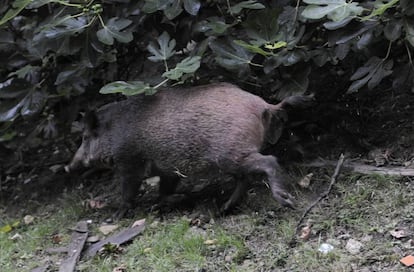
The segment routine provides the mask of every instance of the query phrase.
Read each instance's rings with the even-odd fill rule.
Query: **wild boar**
[[[81,165],[88,166],[93,162],[113,160],[115,172],[121,180],[123,204],[121,211],[130,208],[150,164],[154,174],[161,177],[160,194],[170,192],[176,185],[180,177],[198,177],[216,173],[230,174],[236,178],[237,184],[233,193],[221,209],[226,212],[235,205],[245,191],[249,176],[253,174],[262,174],[266,178],[274,198],[283,206],[294,207],[292,196],[284,189],[281,169],[276,158],[270,155],[262,155],[260,152],[266,143],[275,144],[279,139],[284,124],[287,120],[287,112],[289,108],[300,107],[309,103],[310,98],[306,96],[290,96],[277,105],[269,104],[259,97],[228,83],[218,83],[184,89],[163,89],[151,96],[135,96],[119,102],[114,102],[101,107],[96,113],[92,112],[85,117],[85,126],[82,143],[71,162],[64,168],[69,171]]]

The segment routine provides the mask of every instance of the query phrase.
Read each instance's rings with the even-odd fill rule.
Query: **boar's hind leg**
[[[174,194],[176,190],[178,184],[180,180],[179,176],[178,176],[174,174],[170,175],[163,174],[159,174],[160,180],[159,193],[161,198]]]
[[[133,208],[136,203],[136,198],[145,175],[146,170],[145,163],[140,160],[131,158],[126,160],[124,159],[122,163],[117,164],[117,169],[116,169],[119,180],[120,178],[121,184],[122,204],[120,208],[115,215],[116,218],[121,218],[125,216],[129,209]]]
[[[267,179],[274,198],[276,200],[283,206],[294,208],[294,201],[292,196],[285,190],[283,185],[282,170],[278,163],[276,157],[268,155],[266,156],[259,153],[251,153],[245,160],[242,165],[244,170],[248,173],[266,174],[265,175]]]

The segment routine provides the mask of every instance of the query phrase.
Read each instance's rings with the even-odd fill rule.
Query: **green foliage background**
[[[104,1],[84,0],[0,0],[0,141],[8,141],[17,133],[12,126],[16,120],[35,120],[37,133],[49,137],[58,135],[58,124],[73,120],[80,109],[73,104],[97,99],[96,93],[152,94],[161,86],[183,84],[200,84],[212,81],[232,81],[274,99],[280,99],[288,95],[303,93],[311,87],[310,91],[334,97],[367,89],[371,90],[380,85],[398,91],[414,88],[414,74],[412,56],[414,44],[414,1],[406,0],[349,1],[345,0],[306,0],[300,1],[278,0],[269,1],[191,0],[147,0],[143,1],[111,0]]]

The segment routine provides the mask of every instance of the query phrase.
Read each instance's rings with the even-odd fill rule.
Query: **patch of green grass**
[[[53,212],[41,211],[35,218],[33,223],[25,226],[22,218],[15,218],[2,216],[2,224],[6,224],[9,222],[21,221],[18,227],[7,233],[0,233],[0,266],[2,272],[15,271],[25,271],[40,265],[47,259],[53,260],[53,256],[46,258],[44,253],[44,249],[60,246],[56,244],[57,240],[53,240],[52,236],[57,235],[61,243],[65,244],[69,237],[67,230],[70,227],[77,221],[78,216],[81,212],[81,207],[78,201],[72,198],[65,198],[63,201],[55,206]]]
[[[197,271],[207,265],[208,258],[213,255],[219,254],[223,256],[227,254],[231,254],[231,261],[236,263],[242,259],[246,253],[246,249],[241,238],[236,235],[232,235],[219,227],[215,227],[211,229],[203,230],[196,228],[190,228],[188,220],[181,219],[175,222],[171,222],[163,223],[154,228],[150,228],[144,232],[143,236],[134,241],[127,249],[126,254],[122,256],[118,262],[124,263],[128,269],[136,271]],[[204,243],[209,240],[212,244]]]
[[[407,251],[404,240],[397,241],[389,235],[389,231],[398,226],[410,227],[412,219],[405,220],[407,214],[412,214],[412,200],[414,196],[414,189],[410,183],[401,178],[387,177],[376,175],[351,175],[340,177],[329,196],[320,206],[314,208],[309,216],[312,223],[310,239],[302,242],[290,252],[291,254],[285,266],[287,271],[346,271],[363,268],[372,271],[403,271],[403,267],[398,262],[399,258],[403,257],[404,253],[396,254],[396,246],[402,252]],[[346,244],[351,238],[363,243],[360,253],[353,255],[346,248]],[[322,242],[327,242],[333,244],[335,249],[326,255],[317,251]]]
[[[293,246],[289,243],[294,235],[295,227],[303,210],[294,211],[280,208],[269,195],[267,190],[258,190],[242,205],[238,214],[215,218],[213,222],[198,227],[190,226],[188,218],[181,212],[171,213],[160,222],[149,214],[145,231],[129,244],[121,245],[124,251],[80,261],[77,266],[78,270],[88,272],[112,271],[116,267],[123,266],[129,271],[197,271],[203,269],[210,271],[346,271],[354,270],[381,271],[404,271],[398,261],[404,254],[411,254],[406,240],[393,238],[388,232],[396,227],[405,226],[412,229],[414,189],[409,181],[379,176],[341,175],[329,196],[311,210],[304,222],[311,222],[311,232],[308,240],[300,242]],[[6,234],[0,234],[0,271],[26,271],[47,261],[56,269],[62,255],[44,253],[46,248],[66,246],[69,241],[70,231],[66,231],[81,219],[100,216],[89,228],[91,234],[96,234],[98,226],[104,216],[103,211],[86,214],[76,194],[68,194],[62,201],[53,206],[46,206],[43,210],[34,212],[35,222],[28,226],[23,225]],[[350,238],[363,243],[361,251],[355,255],[348,252],[346,245]],[[321,254],[318,250],[321,243],[331,243],[335,249],[327,254]],[[22,218],[7,218],[0,216],[1,224],[11,223]],[[133,220],[125,219],[117,223],[122,228],[131,225]],[[61,240],[61,244],[54,244],[51,235],[58,234]],[[12,241],[10,237],[17,233],[22,237]]]
[[[203,254],[206,249],[206,245],[204,245],[204,240],[202,236],[197,234],[189,235],[189,224],[187,220],[179,220],[175,223],[163,224],[154,228],[149,228],[144,232],[142,236],[135,240],[132,244],[127,247],[125,254],[121,256],[119,261],[127,266],[128,270],[151,271],[167,271],[176,270],[177,268],[186,269],[190,267],[202,267],[204,260]]]

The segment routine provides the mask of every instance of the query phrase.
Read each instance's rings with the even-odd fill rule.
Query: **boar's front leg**
[[[294,208],[294,200],[292,196],[285,190],[283,183],[283,178],[282,174],[283,172],[275,157],[268,155],[266,156],[259,153],[251,153],[244,161],[242,167],[247,174],[251,173],[260,174],[264,174],[268,181],[274,199],[276,200],[283,206]]]
[[[221,213],[226,213],[230,211],[240,200],[242,196],[246,193],[247,187],[247,182],[246,178],[242,175],[235,175],[236,185],[236,187],[229,199],[227,200],[221,209]]]
[[[146,170],[146,166],[145,162],[141,159],[134,157],[122,157],[124,158],[115,160],[116,170],[116,174],[120,180],[121,184],[122,203],[120,207],[113,217],[119,219],[125,216],[128,211],[136,205],[136,198],[143,180],[145,177]]]

